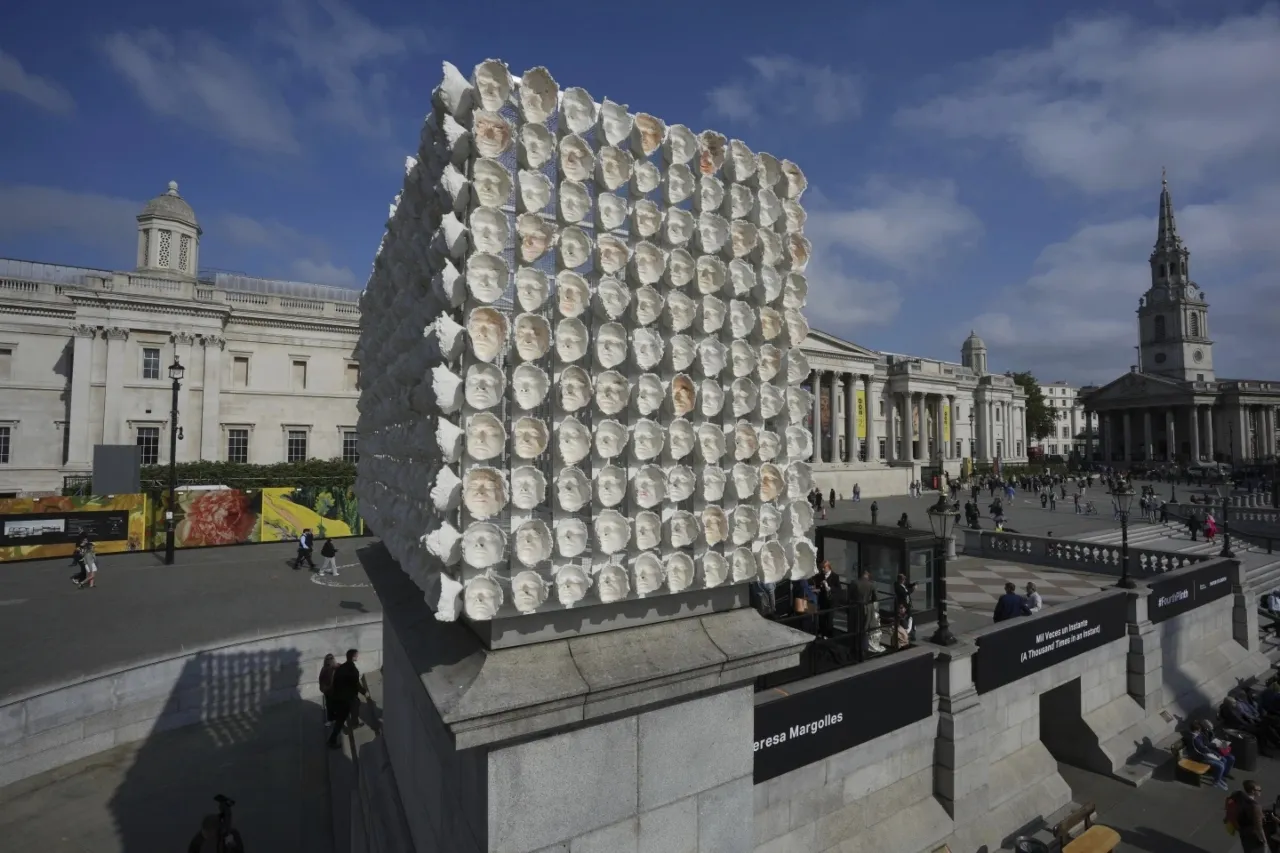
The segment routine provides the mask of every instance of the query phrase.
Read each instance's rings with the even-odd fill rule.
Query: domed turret
[[[177,181],[170,181],[166,192],[150,200],[137,217],[139,233],[137,260],[138,270],[194,278],[198,268],[198,252],[201,230],[193,209],[179,194]]]
[[[971,330],[971,334],[964,342],[962,346],[962,364],[970,369],[976,374],[980,376],[987,374],[987,348],[985,342],[977,335],[975,331]]]

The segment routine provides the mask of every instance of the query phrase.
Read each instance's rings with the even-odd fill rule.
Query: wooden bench
[[[1179,742],[1170,747],[1170,752],[1176,761],[1175,770],[1175,779],[1194,786],[1201,786],[1211,779],[1212,767],[1191,757],[1185,756],[1183,743]]]
[[[1119,834],[1112,828],[1092,822],[1096,808],[1093,803],[1087,803],[1071,813],[1054,827],[1053,832],[1062,853],[1111,853],[1121,841]],[[1077,835],[1073,835],[1075,829],[1081,825],[1085,828]]]

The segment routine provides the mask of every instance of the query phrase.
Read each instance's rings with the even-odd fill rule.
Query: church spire
[[[1156,251],[1174,249],[1181,246],[1181,241],[1177,233],[1174,212],[1167,180],[1167,172],[1162,167],[1162,187],[1160,196],[1157,240],[1155,245]]]
[[[1177,232],[1174,210],[1168,185],[1167,173],[1162,167],[1162,180],[1159,204],[1157,238],[1150,257],[1152,287],[1174,288],[1186,286],[1189,282],[1188,273],[1189,252],[1184,246]]]

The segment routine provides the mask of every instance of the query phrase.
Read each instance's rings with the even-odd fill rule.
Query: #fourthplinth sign
[[[810,372],[799,347],[810,330],[804,316],[810,243],[803,235],[805,178],[800,168],[710,130],[697,133],[576,88],[562,88],[544,67],[513,76],[503,62],[488,60],[466,77],[448,63],[405,176],[362,299],[359,496],[366,521],[426,595],[438,619],[478,622],[574,608],[595,608],[741,583],[810,576],[815,570],[808,511],[811,397],[798,384]]]

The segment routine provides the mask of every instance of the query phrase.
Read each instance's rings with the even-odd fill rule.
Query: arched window
[[[1159,268],[1159,274],[1162,279],[1167,277],[1167,265],[1162,263]]]
[[[1192,312],[1190,316],[1190,335],[1193,337],[1199,337],[1201,333],[1200,328],[1200,319],[1197,312]]]
[[[1157,341],[1163,341],[1166,336],[1166,319],[1162,316],[1156,316],[1154,319],[1154,339]]]
[[[1187,273],[1187,269],[1186,262],[1182,261],[1180,264],[1181,268],[1181,273],[1184,277]]]

